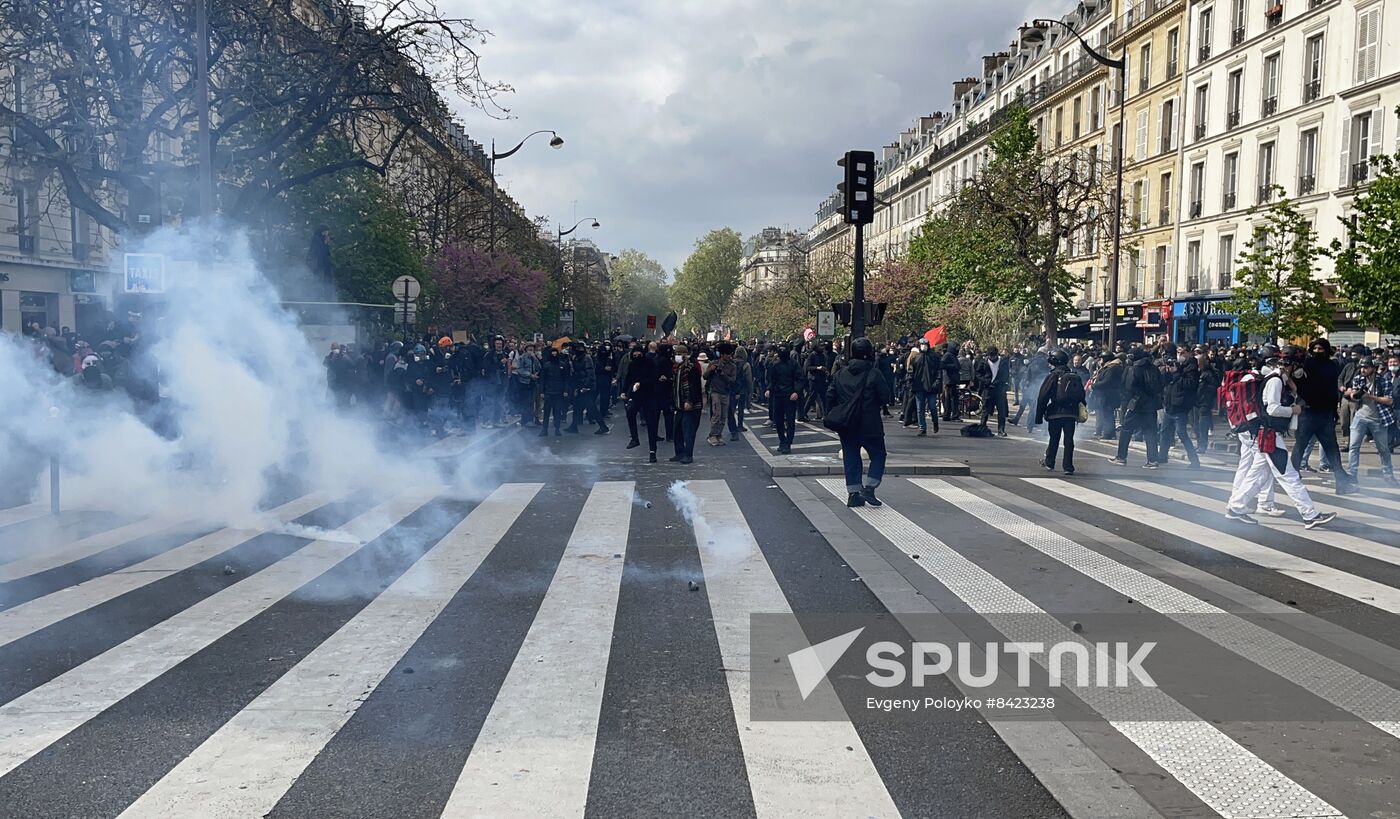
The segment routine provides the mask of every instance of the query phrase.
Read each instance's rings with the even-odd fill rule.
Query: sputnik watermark
[[[1154,688],[1158,685],[1143,665],[1157,643],[1097,642],[1066,640],[1053,643],[1031,642],[946,643],[938,642],[912,642],[907,645],[891,641],[872,642],[865,650],[865,660],[870,669],[863,678],[876,688],[923,687],[934,677],[953,677],[965,688],[980,689],[993,685],[1001,674],[1000,659],[1006,657],[1015,660],[1017,687],[1028,688],[1032,683],[1032,662],[1045,668],[1045,683],[1050,686],[1075,688],[1140,686]],[[802,698],[806,700],[865,629],[860,628],[786,655]]]

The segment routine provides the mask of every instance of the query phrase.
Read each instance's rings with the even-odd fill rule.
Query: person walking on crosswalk
[[[1146,349],[1138,348],[1131,353],[1131,364],[1126,371],[1124,385],[1124,416],[1120,431],[1116,456],[1109,462],[1121,466],[1126,465],[1130,442],[1135,432],[1142,433],[1146,446],[1146,459],[1145,468],[1156,469],[1159,465],[1157,413],[1162,407],[1162,384],[1161,375]]]
[[[1255,525],[1257,520],[1248,514],[1247,504],[1250,498],[1258,498],[1260,512],[1277,517],[1284,513],[1273,505],[1273,487],[1276,480],[1297,507],[1308,530],[1335,520],[1336,513],[1323,513],[1316,509],[1283,443],[1283,434],[1289,430],[1302,410],[1293,376],[1302,366],[1304,355],[1299,348],[1288,346],[1281,351],[1267,344],[1261,354],[1266,358],[1257,376],[1251,371],[1241,381],[1258,384],[1257,408],[1248,406],[1237,412],[1248,420],[1239,433],[1240,457],[1226,511],[1227,519]]]
[[[1049,438],[1045,454],[1040,461],[1040,465],[1053,472],[1060,441],[1064,446],[1063,466],[1065,475],[1073,475],[1075,471],[1073,460],[1075,431],[1085,399],[1085,392],[1081,376],[1069,367],[1069,358],[1063,350],[1055,349],[1050,352],[1048,358],[1052,370],[1042,383],[1035,407],[1036,424],[1047,423]]]
[[[777,351],[777,362],[770,367],[768,375],[768,389],[765,394],[778,436],[778,454],[790,454],[795,432],[795,424],[800,396],[800,383],[804,375],[797,362],[793,361],[791,351],[786,345]]]
[[[672,381],[674,392],[675,418],[672,437],[674,454],[668,461],[690,464],[693,459],[695,441],[700,423],[704,394],[699,366],[691,358],[686,344],[678,344],[673,348]]]
[[[882,481],[886,461],[884,430],[880,408],[892,401],[893,395],[888,383],[876,370],[873,344],[868,338],[858,338],[851,344],[851,359],[848,365],[838,370],[827,389],[825,406],[830,409],[824,419],[827,426],[837,432],[841,443],[849,507],[882,505],[874,493]],[[863,477],[862,448],[869,454],[870,467]]]

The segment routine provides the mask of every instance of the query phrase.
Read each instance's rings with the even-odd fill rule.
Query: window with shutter
[[[1135,158],[1140,161],[1145,159],[1147,150],[1149,114],[1147,110],[1139,112],[1138,119]]]
[[[1377,5],[1358,14],[1357,23],[1355,83],[1364,83],[1376,78],[1379,66],[1379,43],[1381,6]]]
[[[1379,156],[1382,152],[1382,142],[1383,126],[1386,119],[1386,111],[1382,109],[1376,109],[1371,112],[1370,123],[1370,142],[1368,147],[1367,156],[1368,162],[1370,157]]]
[[[1349,187],[1351,178],[1350,157],[1350,150],[1352,139],[1352,119],[1347,117],[1343,119],[1340,152],[1340,169],[1338,181],[1338,188]]]

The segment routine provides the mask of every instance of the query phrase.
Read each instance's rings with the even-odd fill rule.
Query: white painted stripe
[[[223,590],[0,707],[0,777],[106,709],[270,607],[386,532],[441,491],[440,486],[411,489],[351,521],[340,530],[363,542],[317,540],[288,557]]]
[[[1400,551],[1394,547],[1346,533],[1322,528],[1311,530],[1306,529],[1300,517],[1291,515],[1278,518],[1262,517],[1269,522],[1269,527],[1283,530],[1291,535],[1384,562],[1400,566]],[[1187,504],[1197,509],[1224,509],[1225,502],[1164,484],[1124,479],[1112,482],[1132,489]],[[1282,497],[1278,500],[1287,508],[1288,502]],[[1342,516],[1349,516],[1345,510],[1341,510]]]
[[[1286,553],[1137,504],[1058,479],[1025,479],[1030,483],[1105,511],[1121,515],[1208,549],[1224,553],[1292,578],[1392,613],[1400,613],[1400,590]]]
[[[791,449],[809,449],[825,447],[836,447],[836,451],[840,450],[840,441],[815,441],[813,442],[795,443],[791,445]]]
[[[910,479],[912,483],[1072,569],[1203,636],[1238,655],[1395,736],[1400,737],[1400,692],[1355,670],[1082,545],[946,481],[938,479]]]
[[[1207,805],[1225,817],[1307,817],[1341,816],[1339,811],[1255,755],[1158,688],[1079,686],[1066,678],[1064,686]],[[1082,644],[1091,658],[1090,679],[1097,679],[1099,659],[1092,645],[1028,599],[887,505],[860,508],[855,512],[895,546],[909,555],[920,554],[916,564],[1012,641],[1049,644],[1075,642]],[[820,478],[819,483],[837,498],[845,498],[844,481]],[[1157,715],[1157,720],[1141,720],[1143,714]],[[1032,655],[1043,667],[1045,656]]]
[[[8,508],[0,510],[0,527],[7,526],[41,517],[48,514],[50,509],[49,503],[32,503]]]
[[[191,519],[180,520],[149,518],[98,533],[68,544],[41,544],[36,547],[38,553],[0,565],[0,582],[8,582],[48,571],[92,556],[132,541],[161,533],[172,533],[195,524]]]
[[[791,610],[727,484],[721,480],[691,481],[688,486],[700,500],[700,513],[693,522],[713,618],[757,816],[763,819],[802,813],[801,805],[819,806],[822,815],[859,817],[898,816],[898,811],[857,732],[849,721],[798,722],[750,721],[750,614],[755,613],[790,614]],[[725,554],[744,554],[739,560],[719,560],[708,546],[718,533],[725,538]],[[810,696],[836,696],[827,681]],[[807,646],[805,637],[798,636],[791,645]]]
[[[1321,498],[1332,497],[1331,493],[1324,495],[1316,490],[1320,488],[1314,485],[1308,487],[1314,506],[1320,510],[1335,512],[1349,520],[1386,529],[1393,529],[1400,525],[1400,516],[1389,517],[1366,512],[1328,502]],[[1380,508],[1388,508],[1385,501],[1361,495],[1347,497],[1353,502]],[[1228,493],[1233,489],[1229,482],[1213,481],[1198,481],[1192,484],[1216,489]],[[1282,508],[1291,508],[1286,496],[1280,492],[1276,503]],[[1400,504],[1395,504],[1395,508],[1400,509]]]
[[[122,813],[122,817],[166,817],[184,814],[194,804],[208,816],[262,816],[271,810],[330,739],[354,715],[367,693],[376,687],[436,618],[519,517],[543,485],[538,483],[502,485],[375,599],[219,729]]]
[[[444,818],[489,816],[582,817],[585,809],[629,531],[634,486],[633,482],[595,483],[539,610],[496,697],[443,812]]]
[[[36,631],[198,564],[263,533],[266,529],[243,528],[218,530],[121,570],[99,576],[0,612],[0,646],[4,646]],[[312,493],[266,512],[266,527],[272,528],[296,519],[329,502],[329,497],[319,493]]]

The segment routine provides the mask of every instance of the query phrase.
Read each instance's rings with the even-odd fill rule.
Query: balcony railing
[[[1199,218],[1203,212],[1203,204],[1201,200],[1198,199],[1191,202],[1189,208],[1189,218]]]
[[[87,244],[74,242],[72,246],[72,255],[73,259],[80,262],[88,259],[91,247]]]
[[[1166,67],[1167,73],[1167,80],[1175,79],[1179,73],[1179,63],[1173,54],[1173,59],[1169,60]]]
[[[1266,10],[1266,29],[1273,29],[1282,23],[1284,11],[1284,7],[1282,3],[1277,3]]]
[[[1316,180],[1315,175],[1305,175],[1299,177],[1298,190],[1299,196],[1314,193],[1316,186]]]
[[[1203,140],[1207,135],[1207,123],[1203,122],[1196,122],[1194,128],[1194,140],[1197,141]]]
[[[1304,102],[1311,102],[1320,98],[1321,94],[1321,81],[1318,79],[1306,83],[1304,87]]]
[[[1236,110],[1232,110],[1227,113],[1227,130],[1232,130],[1240,126],[1242,116],[1242,112],[1237,109]]]
[[[1212,52],[1210,44],[1204,44],[1199,47],[1198,52],[1198,61],[1203,62],[1208,61],[1211,57]]]
[[[1271,182],[1265,184],[1261,184],[1258,188],[1257,202],[1261,204],[1267,203],[1272,200],[1274,193],[1274,188]]]
[[[1159,226],[1165,226],[1169,224],[1171,220],[1171,209],[1165,206],[1160,209],[1159,216]]]
[[[18,237],[19,250],[21,254],[32,255],[37,253],[37,243],[35,235],[21,233]]]
[[[1278,98],[1276,95],[1264,99],[1261,104],[1261,117],[1269,117],[1276,113],[1278,109]]]
[[[1237,194],[1233,191],[1228,191],[1223,195],[1222,202],[1222,210],[1227,212],[1235,209],[1237,202]]]
[[[1231,48],[1236,47],[1240,45],[1245,41],[1246,35],[1245,27],[1241,26],[1232,30],[1231,35]]]
[[[1221,271],[1220,284],[1221,289],[1228,289],[1232,287],[1232,273],[1229,269]]]
[[[1189,291],[1196,291],[1200,289],[1200,280],[1199,273],[1189,273],[1187,279],[1187,285],[1186,289]]]
[[[1351,186],[1357,186],[1366,182],[1369,178],[1369,171],[1370,167],[1368,162],[1364,161],[1359,163],[1353,163],[1351,167],[1350,182]]]

